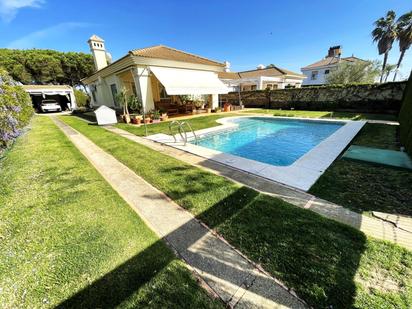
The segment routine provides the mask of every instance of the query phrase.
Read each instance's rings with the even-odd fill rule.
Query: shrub
[[[0,69],[0,151],[8,146],[21,134],[22,130],[28,123],[33,113],[32,101],[28,93],[24,91],[24,89],[16,84],[10,77],[5,70]]]
[[[76,103],[79,108],[83,107],[87,107],[90,100],[88,95],[84,91],[78,90],[74,90],[74,94],[76,99]]]

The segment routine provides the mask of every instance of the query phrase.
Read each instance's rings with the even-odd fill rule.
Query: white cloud
[[[43,3],[44,5],[45,0],[0,0],[0,17],[5,23],[9,22],[13,20],[20,9],[29,7],[34,8],[39,8]]]
[[[49,39],[54,38],[57,40],[62,39],[64,34],[75,29],[87,27],[93,25],[89,23],[77,22],[65,22],[46,28],[30,33],[20,38],[13,41],[8,44],[7,48],[18,49],[25,49],[38,47],[41,42],[45,39]]]

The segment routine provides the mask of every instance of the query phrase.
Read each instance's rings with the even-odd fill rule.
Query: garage
[[[73,89],[71,86],[65,85],[23,85],[22,87],[28,92],[32,100],[34,109],[38,112],[47,111],[59,111],[58,108],[62,111],[73,110],[77,107]]]

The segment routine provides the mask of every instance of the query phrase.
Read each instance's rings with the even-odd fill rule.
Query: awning
[[[213,94],[225,94],[229,92],[229,89],[221,82],[216,73],[207,71],[171,68],[159,67],[150,66],[150,70],[164,86],[168,95]]]

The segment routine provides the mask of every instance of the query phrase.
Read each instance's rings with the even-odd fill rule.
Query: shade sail
[[[213,94],[224,94],[229,92],[229,90],[219,79],[216,73],[206,71],[183,69],[174,68],[156,67],[151,66],[150,68],[151,72],[155,75],[165,88],[168,95]]]

